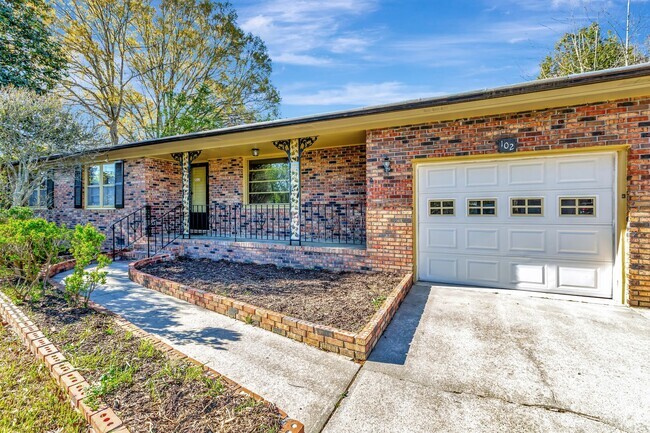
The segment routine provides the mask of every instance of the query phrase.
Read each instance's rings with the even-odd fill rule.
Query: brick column
[[[301,196],[300,176],[301,170],[300,164],[302,152],[309,147],[316,141],[317,137],[306,137],[274,141],[273,145],[277,148],[286,152],[289,160],[290,168],[290,207],[291,229],[290,244],[300,244],[301,237],[300,222]]]
[[[182,202],[181,200],[183,215],[183,237],[190,235],[190,223],[191,201],[191,163],[200,155],[201,151],[190,151],[192,152],[172,153],[172,157],[177,161],[178,161],[181,167],[182,179]]]

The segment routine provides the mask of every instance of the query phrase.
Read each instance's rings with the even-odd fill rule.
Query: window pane
[[[479,215],[481,214],[481,210],[477,208],[472,208],[468,210],[468,213],[471,215]]]
[[[89,206],[99,206],[100,204],[100,189],[97,185],[92,187],[88,187],[87,190],[88,196],[88,200],[87,202]]]
[[[513,199],[512,201],[512,205],[515,206],[525,206],[525,199]]]
[[[39,201],[38,205],[42,207],[48,206],[47,205],[47,190],[46,188],[42,188],[38,190],[39,194]]]
[[[115,202],[115,191],[114,187],[105,187],[103,190],[103,206],[114,206]]]
[[[454,209],[452,208],[447,208],[449,209],[444,209],[443,212],[444,215],[453,215],[454,213]]]
[[[525,215],[526,213],[526,212],[525,208],[521,207],[516,207],[512,209],[512,214],[515,215]]]
[[[441,209],[432,208],[431,210],[430,208],[430,215],[441,215]]]
[[[249,202],[252,204],[285,204],[289,202],[289,193],[271,193],[269,194],[249,194]]]
[[[590,207],[591,208],[579,208],[579,210],[578,214],[581,215],[594,215],[594,209]]]
[[[542,202],[542,200],[540,199],[529,199],[528,201],[528,205],[533,206],[541,206]]]
[[[483,207],[495,207],[495,201],[493,200],[487,200],[483,201]]]
[[[104,164],[103,167],[103,184],[106,185],[113,185],[115,182],[115,165],[113,164]]]
[[[594,199],[590,198],[580,198],[578,201],[578,205],[581,206],[593,206],[594,204]]]
[[[493,208],[484,208],[483,210],[483,214],[486,215],[495,215],[495,209]]]
[[[29,198],[28,205],[32,207],[38,206],[38,190],[34,190],[31,194]]]
[[[576,213],[576,209],[574,208],[562,208],[561,210],[561,214],[564,215],[575,215]]]
[[[576,200],[574,199],[561,199],[561,206],[575,206],[576,204]]]
[[[90,166],[88,170],[88,184],[91,185],[99,185],[100,173],[100,167],[98,166]]]
[[[529,208],[529,214],[536,215],[541,215],[542,213],[542,208],[540,207],[533,207]]]
[[[430,207],[435,208],[440,208],[441,206],[441,202],[437,201],[431,201],[430,203]]]

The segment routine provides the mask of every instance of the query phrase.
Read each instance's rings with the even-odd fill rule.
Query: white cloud
[[[332,64],[331,54],[360,53],[371,44],[370,35],[361,30],[346,30],[347,23],[361,14],[371,11],[376,7],[377,0],[296,0],[292,1],[274,0],[263,0],[239,11],[242,18],[241,28],[259,36],[265,41],[274,62],[310,66],[324,66]]]
[[[340,105],[359,106],[376,105],[434,96],[438,96],[443,94],[422,86],[410,86],[397,81],[378,83],[349,83],[339,87],[319,90],[311,92],[283,92],[283,104],[288,105],[317,106],[327,106]]]

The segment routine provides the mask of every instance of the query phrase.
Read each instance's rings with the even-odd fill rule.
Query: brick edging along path
[[[34,356],[45,364],[54,380],[68,395],[72,404],[82,415],[96,433],[129,433],[128,429],[114,411],[101,402],[97,409],[93,409],[85,403],[86,393],[89,384],[85,379],[64,356],[58,349],[18,307],[14,305],[6,295],[0,292],[0,314],[3,322],[8,323]]]
[[[129,433],[128,429],[114,412],[102,403],[97,410],[92,410],[83,400],[85,396],[85,391],[89,384],[67,360],[63,354],[47,339],[33,322],[4,294],[0,292],[0,322],[8,323],[36,357],[44,362],[54,379],[69,395],[72,405],[80,411],[96,433]],[[268,402],[255,393],[243,387],[204,364],[188,356],[165,343],[156,336],[145,331],[113,312],[89,300],[89,307],[98,312],[107,314],[114,317],[116,325],[131,333],[137,337],[151,341],[157,349],[170,359],[184,359],[201,367],[213,378],[220,378],[223,384],[233,390],[247,395],[259,402]],[[304,425],[300,422],[289,418],[287,413],[277,408],[283,420],[283,426],[279,433],[304,433]],[[75,260],[67,260],[50,267],[49,277],[74,268]],[[63,290],[63,285],[50,280],[51,285],[59,290]]]
[[[150,264],[173,260],[174,256],[166,254],[135,261],[129,265],[129,279],[143,286],[177,298],[230,317],[262,328],[303,343],[328,351],[336,353],[361,361],[365,361],[413,284],[413,275],[409,272],[389,294],[383,304],[361,331],[354,333],[323,325],[317,324],[254,306],[234,299],[197,289],[143,272],[139,268]]]

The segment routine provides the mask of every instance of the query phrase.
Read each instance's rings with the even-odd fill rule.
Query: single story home
[[[46,191],[36,193],[34,204],[49,203],[43,214],[51,220],[71,224],[90,222],[106,232],[108,247],[127,248],[147,244],[151,254],[173,245],[189,256],[342,270],[414,272],[418,280],[453,284],[513,289],[609,299],[635,306],[650,306],[650,65],[646,64],[453,95],[246,125],[117,145],[85,156],[78,167],[55,172]]]

